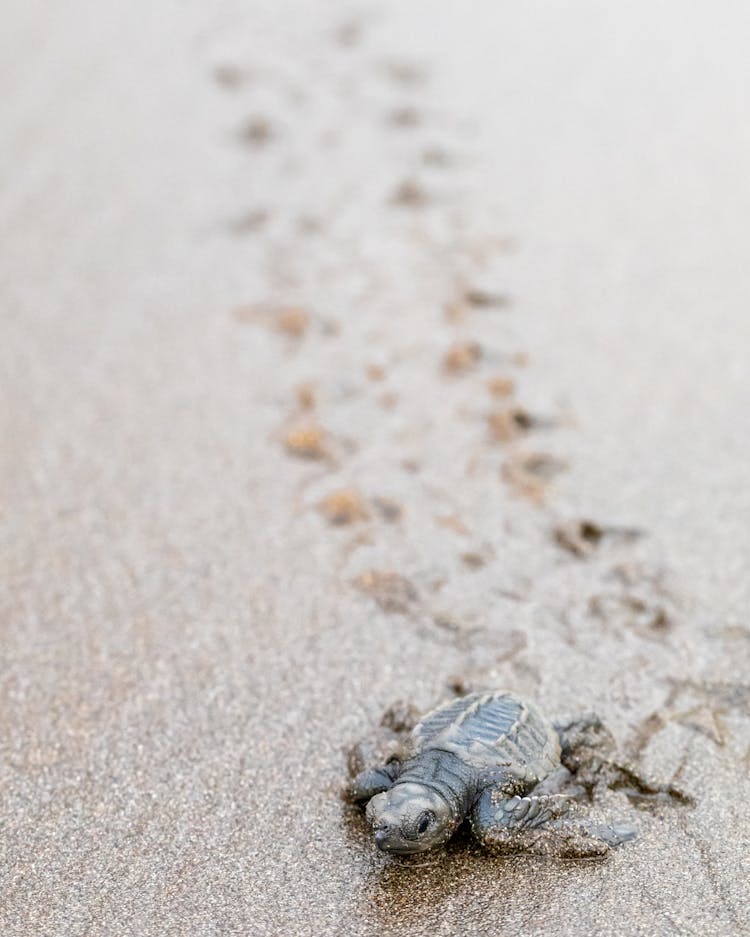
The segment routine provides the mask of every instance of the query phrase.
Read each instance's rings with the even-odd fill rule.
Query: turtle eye
[[[424,811],[420,817],[417,826],[417,834],[422,835],[426,832],[434,818],[434,814],[430,811]]]

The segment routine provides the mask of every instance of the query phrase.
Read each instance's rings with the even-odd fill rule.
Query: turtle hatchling
[[[605,855],[609,849],[635,837],[632,830],[573,819],[573,797],[560,791],[572,774],[563,765],[583,731],[601,723],[592,715],[559,727],[548,720],[533,705],[506,691],[473,693],[451,701],[430,712],[413,729],[402,754],[379,767],[362,771],[349,783],[348,794],[353,801],[367,802],[366,814],[379,849],[392,854],[414,854],[445,844],[467,817],[474,835],[490,851],[502,853],[525,853],[566,857],[592,857]]]

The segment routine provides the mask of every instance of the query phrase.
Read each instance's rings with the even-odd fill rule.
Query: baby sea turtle
[[[445,843],[468,816],[473,833],[484,846],[495,852],[581,857],[599,856],[635,836],[632,830],[574,820],[569,810],[574,798],[560,791],[572,774],[562,763],[575,763],[576,740],[586,737],[587,730],[602,728],[597,716],[589,715],[560,727],[545,719],[533,705],[506,691],[470,694],[444,704],[426,715],[413,729],[401,758],[396,756],[380,767],[362,771],[352,780],[347,791],[354,801],[368,801],[366,812],[378,847],[387,853],[402,854],[421,852]]]

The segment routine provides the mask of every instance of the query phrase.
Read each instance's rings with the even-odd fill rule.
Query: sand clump
[[[245,145],[255,148],[259,148],[265,146],[270,143],[274,136],[274,131],[271,123],[267,118],[260,116],[256,116],[248,119],[243,125],[239,133],[239,139]]]
[[[536,424],[536,420],[522,406],[509,406],[492,411],[487,418],[490,437],[493,442],[500,443],[509,442],[530,431]]]
[[[345,488],[330,493],[319,503],[319,510],[332,525],[348,525],[368,519],[370,515],[365,501],[359,492],[352,488]]]
[[[299,339],[305,336],[310,324],[310,314],[306,310],[299,308],[288,308],[277,311],[274,326],[277,331],[290,337]]]
[[[429,197],[423,186],[417,181],[413,179],[406,179],[399,184],[394,191],[391,197],[391,203],[398,206],[415,209],[424,207],[429,201]]]
[[[470,305],[477,308],[504,308],[510,306],[510,298],[505,294],[493,292],[477,288],[468,289],[464,295],[466,302]]]
[[[515,384],[512,378],[501,376],[495,376],[487,380],[487,387],[490,394],[494,397],[503,398],[512,396],[515,392]]]
[[[255,324],[263,326],[270,330],[293,339],[301,339],[305,337],[312,321],[311,313],[302,307],[278,305],[262,302],[239,306],[234,309],[232,315],[237,322],[244,324]]]
[[[298,408],[302,411],[309,411],[314,410],[317,404],[317,387],[314,381],[304,381],[297,385],[295,389],[295,398]]]
[[[319,424],[311,423],[290,429],[284,437],[284,447],[289,454],[301,459],[318,460],[323,459],[329,455],[328,437],[326,432]]]
[[[442,360],[442,370],[446,373],[452,375],[459,375],[467,373],[476,367],[482,356],[481,346],[476,341],[460,341],[453,344],[445,353]]]
[[[372,507],[384,521],[391,523],[395,523],[401,520],[404,514],[404,509],[401,503],[392,498],[384,496],[377,496],[372,499]]]
[[[552,455],[544,453],[516,453],[503,464],[501,471],[501,477],[514,493],[538,505],[543,504],[548,493],[549,487],[554,478],[567,469],[567,464],[562,460]]]
[[[568,521],[555,525],[552,532],[553,538],[557,545],[572,554],[581,558],[589,557],[607,540],[614,543],[629,543],[640,538],[644,535],[642,530],[636,528],[599,524],[591,520],[582,519]]]

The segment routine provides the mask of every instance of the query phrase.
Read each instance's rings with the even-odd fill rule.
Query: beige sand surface
[[[750,368],[748,10],[746,4],[433,2],[122,2],[7,0],[0,37],[0,373],[2,377],[0,771],[0,932],[4,935],[497,935],[738,935],[749,932],[750,820]],[[415,865],[377,855],[361,820],[339,801],[347,745],[371,731],[394,698],[429,707],[459,678],[468,686],[512,686],[556,714],[595,707],[648,773],[693,795],[695,810],[663,802],[636,807],[619,791],[600,809],[637,825],[641,835],[602,864],[488,858],[464,841]],[[559,545],[553,529],[581,518],[644,531],[644,537],[605,536],[584,558]]]

